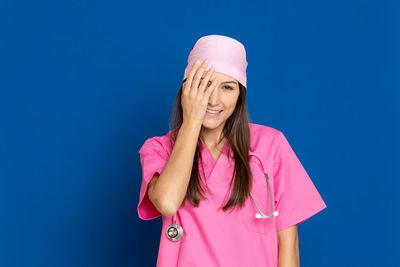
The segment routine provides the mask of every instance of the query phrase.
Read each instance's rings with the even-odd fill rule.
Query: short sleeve
[[[138,215],[141,219],[146,220],[153,219],[161,215],[161,214],[154,205],[151,201],[148,196],[148,185],[155,173],[161,174],[167,162],[168,158],[167,154],[159,137],[154,137],[146,140],[143,145],[139,150],[141,166],[142,166],[142,180],[139,197],[139,200],[137,208]]]
[[[320,211],[327,207],[313,183],[294,152],[283,133],[279,131],[278,135],[275,140],[274,169],[274,190],[276,209],[280,214],[276,217],[276,232],[294,225],[299,224]]]

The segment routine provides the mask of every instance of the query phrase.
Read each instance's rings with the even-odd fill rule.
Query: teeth
[[[216,111],[207,109],[207,112],[216,114],[217,113],[222,112],[220,111]]]

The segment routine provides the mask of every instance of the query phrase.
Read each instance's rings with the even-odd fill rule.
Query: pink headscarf
[[[219,35],[208,35],[200,38],[195,44],[188,57],[188,64],[185,70],[183,80],[187,77],[196,60],[202,61],[208,57],[209,61],[206,71],[213,65],[215,66],[215,72],[220,72],[228,75],[234,78],[247,88],[246,68],[248,64],[246,60],[246,52],[244,46],[237,40],[227,36]]]

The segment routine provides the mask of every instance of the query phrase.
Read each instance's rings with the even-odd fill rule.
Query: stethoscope
[[[263,169],[263,173],[265,174],[267,182],[271,203],[270,213],[269,215],[265,215],[261,210],[255,200],[251,192],[250,191],[250,195],[253,201],[259,212],[255,214],[255,218],[260,219],[266,219],[274,217],[279,215],[279,211],[274,211],[274,205],[272,189],[271,188],[268,173],[264,170],[264,165],[261,159],[257,154],[253,152],[249,152],[249,155],[252,155],[258,158],[261,163]],[[172,218],[173,223],[168,226],[166,232],[167,238],[172,241],[179,241],[183,235],[183,229],[180,225],[176,223],[176,214],[174,214]]]

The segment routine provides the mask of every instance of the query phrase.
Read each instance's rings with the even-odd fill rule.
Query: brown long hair
[[[227,120],[224,126],[220,143],[225,136],[228,143],[231,147],[233,152],[233,157],[235,162],[233,176],[228,189],[232,189],[230,199],[222,209],[225,211],[236,206],[243,206],[250,192],[252,177],[249,165],[249,159],[248,152],[250,148],[250,140],[249,117],[246,104],[246,88],[239,81],[239,89],[240,91],[234,112],[231,115]],[[200,200],[200,196],[203,200],[205,197],[204,184],[199,175],[198,161],[202,159],[200,150],[197,144],[191,175],[186,194],[185,200],[188,199],[193,206],[198,207]],[[169,125],[171,133],[170,138],[175,142],[178,133],[183,121],[183,112],[181,103],[182,87],[186,79],[184,79],[175,99],[173,110]]]

